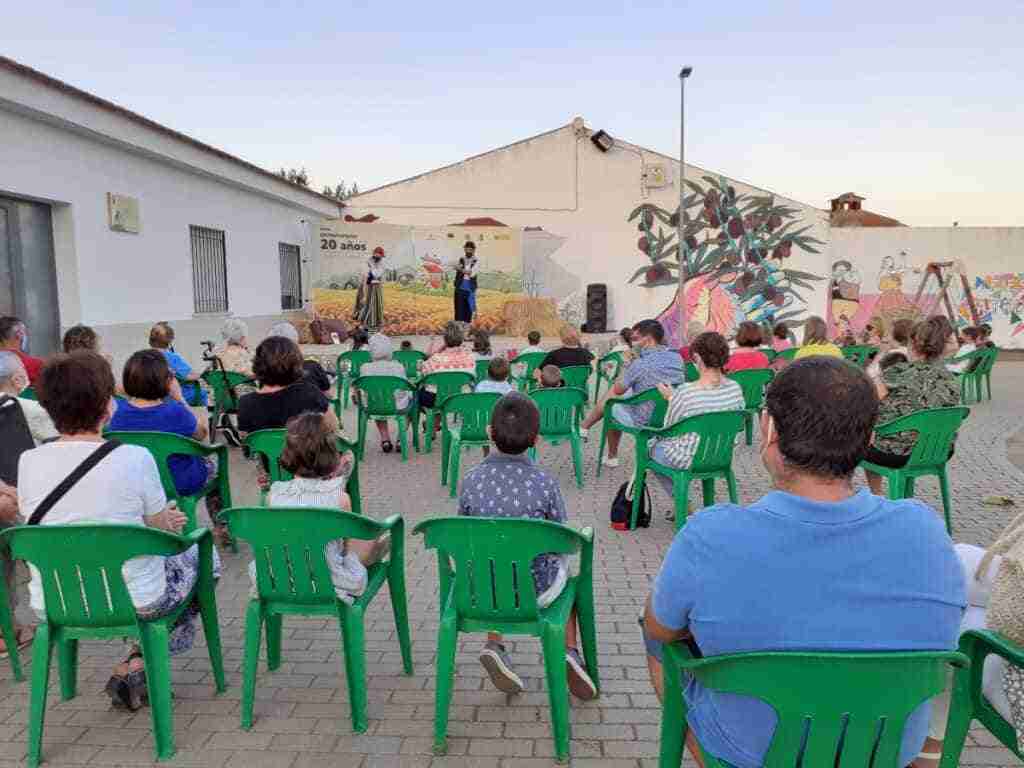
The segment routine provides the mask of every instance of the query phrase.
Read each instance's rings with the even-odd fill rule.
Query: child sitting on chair
[[[564,386],[560,368],[554,365],[545,365],[540,371],[540,386],[545,389],[552,388],[560,388]]]
[[[540,423],[539,410],[532,400],[518,392],[501,397],[493,410],[489,431],[496,449],[483,462],[466,474],[459,500],[459,514],[468,516],[510,518],[529,518],[565,523],[567,515],[558,480],[534,464],[526,452],[537,440]],[[545,554],[535,558],[531,567],[538,607],[546,607],[552,604],[565,587],[568,577],[568,566],[565,555]],[[514,670],[500,634],[491,632],[479,658],[495,687],[506,693],[521,693],[525,687],[522,679]],[[588,674],[577,647],[577,618],[575,607],[570,614],[566,628],[566,658],[568,682],[571,693],[584,700],[596,698],[596,688]]]
[[[331,508],[350,511],[351,503],[345,488],[351,469],[351,456],[342,457],[337,446],[337,433],[321,413],[308,412],[292,418],[287,425],[286,443],[280,459],[281,468],[294,475],[293,480],[275,482],[270,486],[269,507],[308,507]],[[331,541],[326,546],[325,555],[336,594],[345,603],[350,604],[365,591],[368,575],[366,567],[379,561],[390,549],[390,539],[384,536],[372,541],[352,539]],[[256,573],[255,562],[249,562],[249,574],[255,593]]]
[[[504,357],[500,356],[492,358],[488,366],[488,378],[477,384],[474,391],[480,393],[497,393],[503,395],[515,391],[515,387],[509,382],[510,368],[508,361]]]

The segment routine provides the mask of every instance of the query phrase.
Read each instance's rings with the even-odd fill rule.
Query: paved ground
[[[540,768],[554,764],[539,644],[526,640],[514,643],[514,660],[529,686],[526,694],[509,698],[489,687],[475,658],[481,640],[470,636],[461,645],[451,717],[449,757],[431,757],[437,603],[435,562],[413,538],[406,551],[416,674],[403,678],[386,589],[368,614],[367,648],[371,722],[366,735],[351,734],[337,628],[324,620],[290,620],[286,624],[282,669],[270,675],[261,664],[257,701],[258,718],[251,733],[241,731],[238,724],[246,554],[225,557],[226,574],[218,594],[229,690],[215,698],[203,647],[173,661],[178,755],[170,765],[230,766],[239,768],[328,766]],[[597,532],[596,594],[603,694],[597,702],[573,705],[573,764],[581,768],[648,768],[657,764],[659,708],[649,684],[635,619],[673,533],[659,513],[652,528],[629,535],[610,531],[607,521],[610,498],[631,469],[628,464],[595,480],[593,469],[596,441],[590,443],[585,491],[575,489],[567,450],[546,450],[540,460],[560,475],[573,526],[593,526]],[[1024,503],[1024,473],[1008,461],[1006,440],[1024,428],[1024,364],[1001,364],[994,373],[994,402],[974,407],[952,463],[955,539],[985,546]],[[144,765],[153,759],[148,711],[131,714],[112,710],[100,691],[120,645],[95,643],[82,645],[80,697],[66,703],[51,703],[47,716],[43,755],[50,765]],[[365,509],[376,518],[400,512],[411,525],[427,516],[452,514],[454,505],[438,486],[438,448],[405,464],[377,452],[375,438],[362,471]],[[17,765],[24,754],[28,684],[14,685],[6,665],[0,662],[0,766]],[[768,489],[768,479],[759,462],[756,439],[754,447],[738,449],[736,462],[742,500],[752,501]],[[1017,761],[984,732],[974,731],[964,754],[964,765],[1014,765]],[[253,502],[253,466],[239,458],[231,466],[236,502]],[[980,500],[991,493],[1014,497],[1017,510],[984,507]],[[920,483],[923,498],[937,505],[937,486],[927,481]],[[669,501],[655,491],[655,508],[669,509]]]

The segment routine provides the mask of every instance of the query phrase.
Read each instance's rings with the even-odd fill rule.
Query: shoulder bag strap
[[[122,444],[115,440],[109,440],[102,444],[83,461],[57,486],[50,492],[36,508],[28,521],[28,525],[38,525],[42,519],[61,498],[105,457]]]

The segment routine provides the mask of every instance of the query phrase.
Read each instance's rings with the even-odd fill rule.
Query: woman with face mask
[[[361,326],[371,332],[380,329],[383,325],[383,300],[382,285],[385,274],[385,269],[382,262],[385,256],[384,248],[377,246],[367,264],[367,273],[357,299],[356,319]]]

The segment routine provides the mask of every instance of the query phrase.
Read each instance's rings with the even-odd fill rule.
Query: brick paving
[[[315,766],[431,768],[543,768],[555,764],[539,644],[531,639],[511,643],[513,661],[528,685],[526,693],[511,698],[490,688],[475,657],[482,639],[464,636],[460,646],[446,758],[431,755],[437,613],[436,562],[415,537],[407,543],[407,577],[416,669],[412,677],[401,676],[399,653],[385,588],[368,612],[366,633],[370,726],[364,735],[351,733],[338,630],[329,620],[286,619],[282,668],[271,674],[261,662],[254,729],[246,733],[238,727],[247,554],[225,556],[225,572],[218,594],[229,690],[215,697],[204,646],[173,660],[177,753],[170,766],[311,768]],[[593,526],[597,532],[595,576],[602,696],[588,705],[573,701],[573,765],[579,768],[653,768],[656,764],[660,710],[648,680],[636,618],[672,535],[672,527],[659,512],[671,507],[659,488],[652,488],[656,513],[652,528],[627,535],[610,531],[607,520],[611,496],[631,470],[631,462],[594,478],[595,439],[587,447],[586,489],[575,488],[568,448],[542,449],[540,462],[558,473],[573,526]],[[1024,473],[1007,459],[1006,439],[1024,429],[1024,412],[1019,395],[1024,385],[1024,365],[1008,363],[995,368],[993,402],[973,407],[951,466],[955,539],[986,546],[1016,511],[982,506],[982,496],[1001,493],[1024,504]],[[113,710],[100,691],[121,648],[119,643],[82,643],[79,697],[60,703],[52,690],[44,737],[44,758],[49,765],[135,766],[153,764],[149,711],[132,714]],[[365,511],[376,518],[400,512],[410,527],[427,516],[453,514],[455,505],[439,487],[437,445],[431,455],[415,455],[408,465],[378,452],[374,435],[362,471]],[[6,662],[0,662],[0,767],[23,764],[29,684],[13,684]],[[736,467],[742,501],[751,501],[768,490],[768,478],[760,463],[756,445],[737,449]],[[963,756],[964,766],[1014,766],[1017,760],[984,731],[972,731]],[[255,503],[253,466],[236,453],[231,468],[236,503]],[[938,506],[937,484],[926,480],[917,484],[922,498]],[[345,413],[346,428],[352,435],[353,411]],[[473,455],[465,461],[463,472],[478,459]]]

